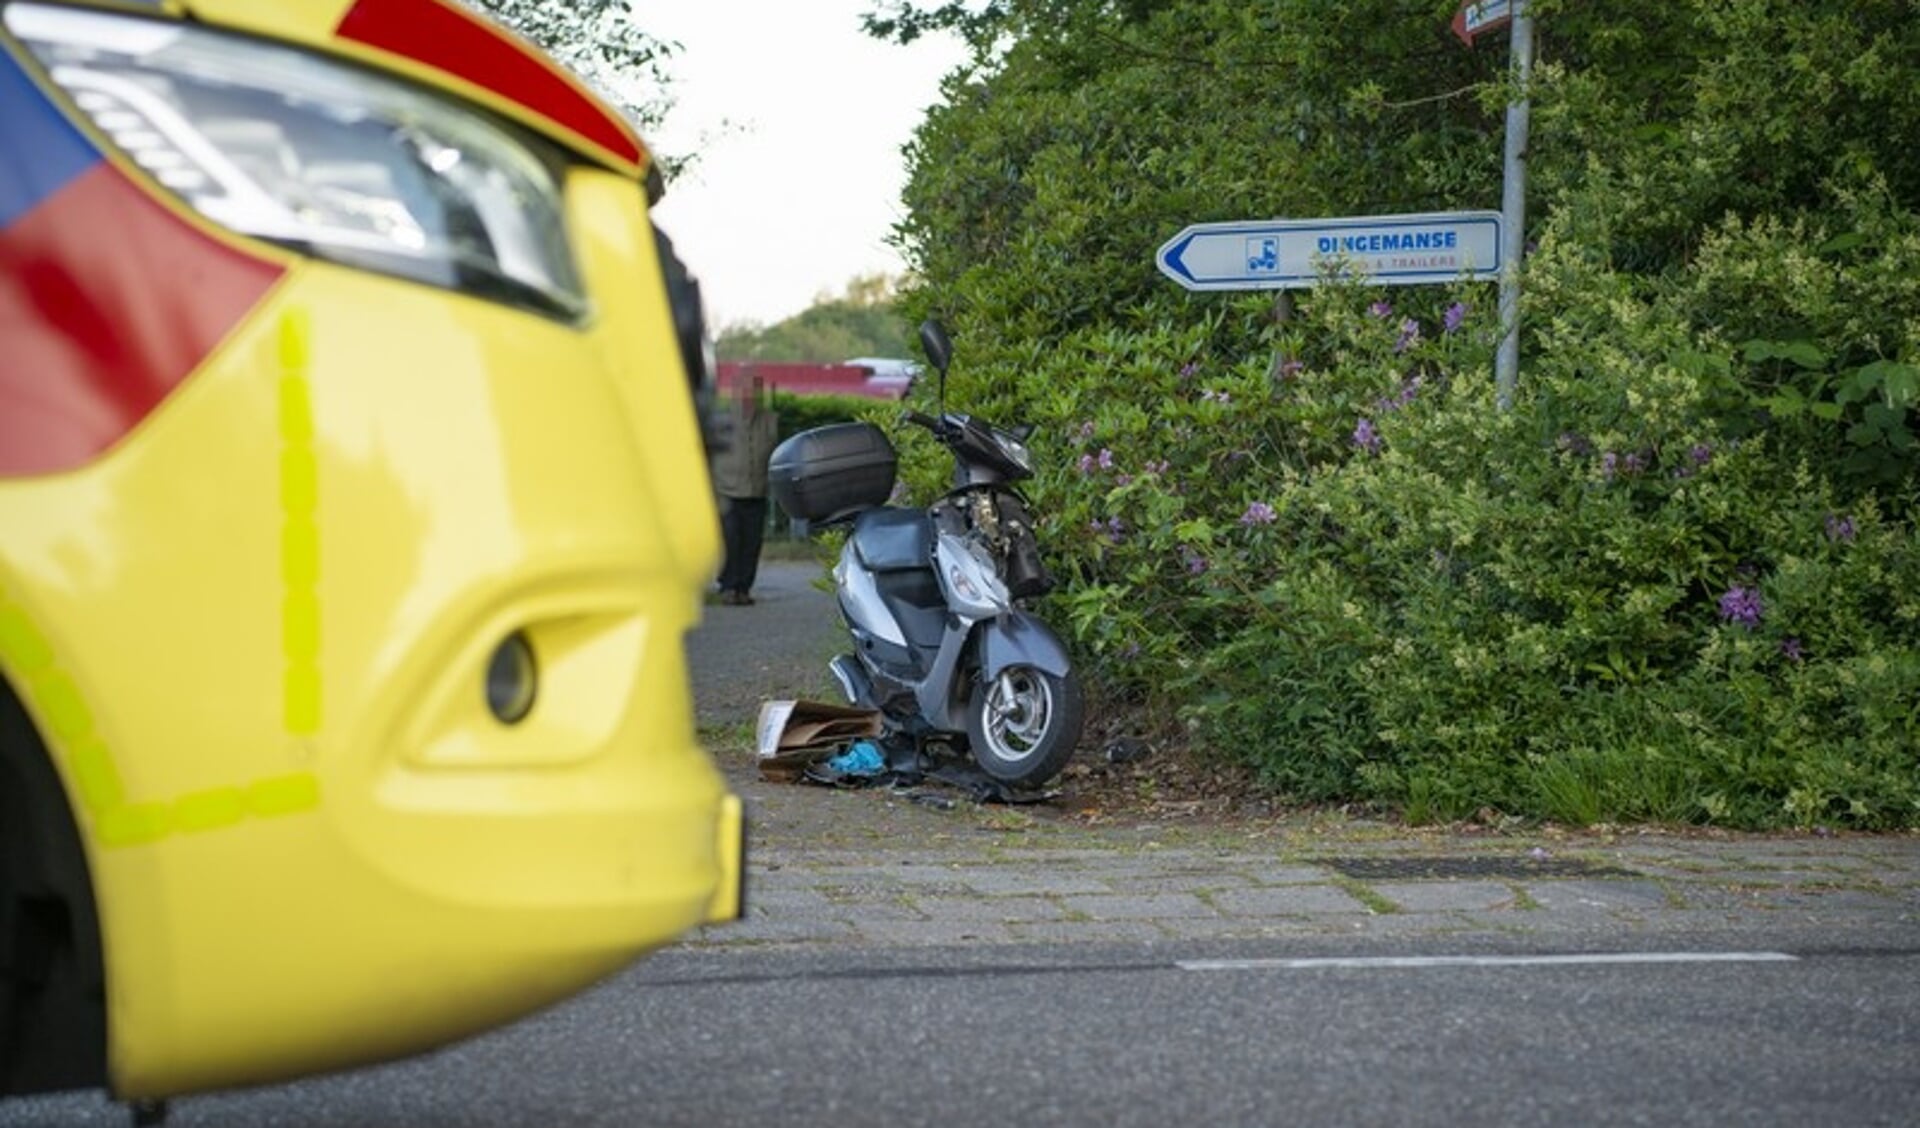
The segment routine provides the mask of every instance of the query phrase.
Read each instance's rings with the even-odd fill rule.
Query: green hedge
[[[1382,804],[1422,821],[1495,810],[1571,822],[1658,820],[1740,826],[1920,827],[1920,441],[1920,85],[1911,80],[1920,22],[1896,0],[1684,0],[1636,8],[1539,0],[1533,81],[1522,373],[1513,411],[1494,409],[1492,287],[1315,290],[1281,323],[1267,297],[1182,293],[1152,268],[1155,247],[1187,223],[1259,216],[1334,216],[1486,207],[1495,192],[1509,82],[1506,51],[1450,43],[1444,3],[1121,4],[1060,0],[933,12],[975,33],[980,65],[933,110],[911,144],[901,239],[920,284],[905,306],[947,319],[958,351],[949,400],[1002,422],[1032,421],[1043,471],[1031,488],[1050,565],[1065,581],[1050,610],[1105,695],[1133,701],[1304,799]],[[933,443],[904,441],[910,483],[921,498],[942,486],[948,465]]]
[[[1380,802],[1421,821],[1496,811],[1575,823],[1648,819],[1755,827],[1825,824],[1880,828],[1920,825],[1920,548],[1916,548],[1912,394],[1883,386],[1849,398],[1859,372],[1835,374],[1848,337],[1836,327],[1819,355],[1703,331],[1700,322],[1743,277],[1810,268],[1785,261],[1837,233],[1728,227],[1707,238],[1694,271],[1670,284],[1637,287],[1583,253],[1586,237],[1566,223],[1548,233],[1531,267],[1533,334],[1515,411],[1493,407],[1491,290],[1364,292],[1328,288],[1303,299],[1298,320],[1276,327],[1262,298],[1132,332],[1086,331],[996,361],[962,385],[984,413],[1039,421],[1043,472],[1033,491],[1048,553],[1070,581],[1053,610],[1109,694],[1159,702],[1206,745],[1255,763],[1274,784],[1303,799]],[[1833,291],[1897,319],[1920,267],[1920,225],[1883,199],[1855,218],[1874,248],[1822,259]],[[911,475],[921,494],[939,488],[939,460],[917,457]]]
[[[897,414],[898,405],[863,396],[819,394],[796,395],[776,390],[772,396],[772,405],[779,415],[779,435],[782,440],[814,427],[866,418],[882,422]]]

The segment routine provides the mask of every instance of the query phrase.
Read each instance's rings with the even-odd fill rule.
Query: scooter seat
[[[931,518],[923,510],[900,508],[876,508],[861,513],[855,521],[851,541],[859,561],[870,570],[880,572],[930,568],[935,540]]]

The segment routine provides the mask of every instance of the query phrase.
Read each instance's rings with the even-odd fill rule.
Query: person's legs
[[[742,511],[747,505],[746,499],[721,498],[721,526],[725,556],[716,586],[723,595],[746,591],[751,579],[741,577],[741,563],[745,558],[746,546],[743,542]]]
[[[757,576],[758,563],[763,543],[768,511],[767,498],[732,498],[732,508],[739,520],[738,541],[739,552],[737,559],[730,553],[729,558],[734,590],[743,596],[748,596]]]

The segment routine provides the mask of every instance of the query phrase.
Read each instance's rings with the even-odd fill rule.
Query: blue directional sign
[[[1343,218],[1202,223],[1188,226],[1159,248],[1156,260],[1161,271],[1189,290],[1310,289],[1332,273],[1380,286],[1498,279],[1501,215],[1493,210]]]

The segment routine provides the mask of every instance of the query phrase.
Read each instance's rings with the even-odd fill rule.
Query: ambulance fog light
[[[493,716],[504,725],[517,724],[530,713],[537,697],[538,672],[533,649],[524,634],[516,631],[501,642],[489,659],[485,673],[484,689],[487,705]]]

